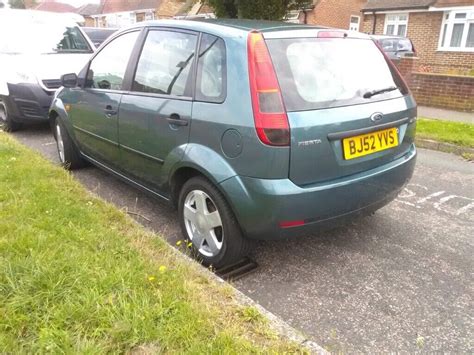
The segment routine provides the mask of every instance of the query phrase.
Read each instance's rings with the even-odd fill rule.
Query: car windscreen
[[[293,38],[289,39],[268,39],[266,42],[272,58],[280,85],[287,111],[298,111],[360,104],[403,96],[407,90],[397,72],[388,62],[383,54],[372,40],[368,39],[338,38]]]
[[[11,21],[0,21],[0,33],[7,33],[8,35],[0,36],[0,53],[5,54],[43,54],[66,53],[91,53],[92,49],[77,26],[73,25],[63,25],[55,23],[34,22],[32,23],[20,23],[16,24]]]

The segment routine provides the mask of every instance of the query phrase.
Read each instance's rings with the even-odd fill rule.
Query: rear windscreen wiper
[[[393,86],[391,87],[385,88],[383,89],[375,90],[367,92],[362,96],[367,99],[372,97],[373,96],[388,92],[390,92],[398,89],[398,87]]]

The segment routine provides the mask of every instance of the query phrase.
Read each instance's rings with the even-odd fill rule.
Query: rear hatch
[[[404,82],[397,71],[372,40],[364,36],[350,37],[343,31],[318,31],[310,37],[297,36],[282,38],[276,33],[264,36],[268,47],[281,89],[291,131],[290,178],[296,185],[306,185],[340,178],[378,167],[403,155],[409,150],[413,142],[416,106]]]

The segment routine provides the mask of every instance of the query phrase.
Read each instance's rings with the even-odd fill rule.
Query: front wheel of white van
[[[230,207],[221,192],[206,179],[202,177],[194,177],[186,182],[181,190],[179,200],[179,216],[181,228],[184,236],[191,242],[195,256],[207,266],[211,265],[217,268],[237,262],[246,255],[249,241],[243,236],[238,223]]]

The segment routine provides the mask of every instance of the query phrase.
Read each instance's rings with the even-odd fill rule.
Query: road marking
[[[440,191],[433,193],[426,197],[422,198],[416,202],[419,204],[421,204],[435,197],[437,197],[445,193],[445,191]]]
[[[474,208],[474,199],[463,196],[455,195],[454,194],[442,197],[441,196],[445,195],[447,191],[439,191],[429,194],[429,188],[423,185],[417,184],[408,184],[395,200],[396,202],[410,206],[419,209],[431,206],[441,212],[456,216],[460,216],[465,214]]]
[[[458,216],[467,212],[470,208],[474,207],[474,199],[469,198],[461,196],[454,195],[450,195],[440,199],[439,202],[434,203],[433,205],[435,209],[448,213],[453,214]],[[455,210],[452,209],[454,208],[449,208],[450,206],[445,204],[450,201],[454,201],[456,199],[461,200],[465,200],[470,201],[470,203],[462,207]]]

